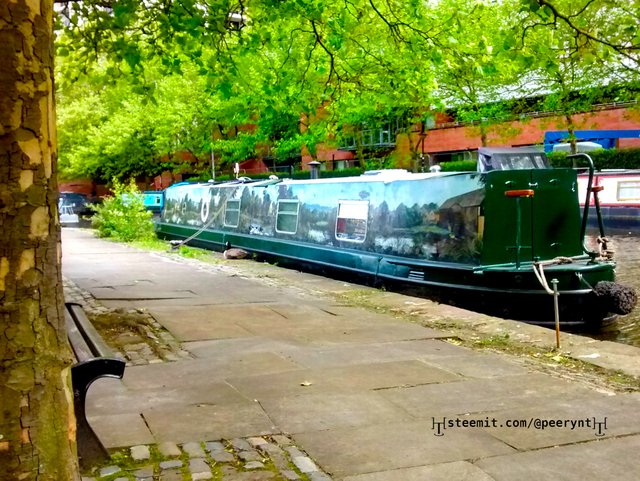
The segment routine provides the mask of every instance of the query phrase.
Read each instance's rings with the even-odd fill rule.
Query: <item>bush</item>
[[[477,171],[477,161],[473,160],[463,160],[459,161],[454,161],[444,162],[440,164],[441,170],[444,172],[460,172]]]
[[[343,177],[360,176],[364,171],[364,169],[356,167],[338,170],[326,171],[319,171],[319,178],[336,178]],[[293,176],[294,179],[310,179],[310,170],[305,170],[303,171],[296,171]]]
[[[114,196],[106,198],[101,205],[94,207],[96,213],[92,219],[92,226],[96,229],[100,237],[110,237],[116,240],[128,242],[136,240],[146,240],[155,237],[154,229],[151,212],[146,210],[143,204],[142,194],[137,188],[132,179],[127,186],[114,180]]]
[[[604,149],[587,152],[592,159],[597,170],[608,169],[640,169],[640,148],[630,148],[626,149]],[[573,167],[573,159],[567,159],[567,152],[555,152],[548,154],[551,164],[555,167]],[[587,167],[586,161],[578,161],[577,167]]]

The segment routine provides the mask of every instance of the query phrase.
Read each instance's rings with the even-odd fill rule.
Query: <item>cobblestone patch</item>
[[[116,356],[126,361],[128,365],[139,365],[178,361],[191,358],[190,353],[182,349],[180,342],[176,339],[144,309],[111,309],[104,306],[88,292],[82,289],[70,280],[63,277],[63,282],[65,301],[78,303],[82,306],[87,316],[114,352]]]
[[[171,443],[138,446],[113,453],[111,459],[102,466],[95,467],[88,473],[83,473],[83,481],[188,481],[205,480],[228,481],[331,481],[331,477],[317,466],[306,453],[294,446],[290,438],[283,435],[186,443],[182,445]],[[150,452],[150,459],[135,460],[133,454]],[[286,446],[286,452],[281,446]]]

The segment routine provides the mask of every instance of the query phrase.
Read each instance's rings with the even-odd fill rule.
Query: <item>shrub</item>
[[[444,162],[440,164],[441,170],[444,172],[460,172],[477,171],[477,160],[462,160],[460,161],[454,161]]]
[[[94,207],[96,213],[92,219],[92,226],[96,229],[100,237],[110,237],[116,240],[128,242],[136,240],[147,240],[155,236],[153,223],[151,219],[152,213],[145,209],[142,196],[132,179],[127,186],[114,180],[113,185],[114,196],[106,198],[101,205]]]
[[[319,178],[336,178],[343,177],[360,176],[364,171],[364,169],[356,167],[338,170],[326,171],[319,171]],[[303,171],[295,171],[293,178],[296,179],[310,179],[310,171],[305,170]]]
[[[587,152],[592,159],[597,170],[608,169],[640,169],[640,148],[630,148],[626,149],[604,149]],[[547,155],[551,163],[554,167],[573,167],[573,159],[567,159],[567,152],[554,152]],[[583,161],[578,161],[578,167],[587,167],[587,163]]]

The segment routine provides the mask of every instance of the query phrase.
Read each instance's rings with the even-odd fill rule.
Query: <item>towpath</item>
[[[103,479],[221,479],[244,480],[290,479],[362,481],[405,480],[640,480],[640,392],[610,389],[564,375],[559,367],[543,368],[503,354],[475,350],[461,345],[447,330],[429,328],[388,314],[415,305],[412,315],[442,321],[464,318],[479,329],[526,336],[533,344],[550,341],[549,332],[395,294],[379,294],[385,313],[353,305],[348,300],[368,291],[360,286],[247,261],[214,265],[144,251],[94,238],[90,230],[63,229],[63,266],[67,300],[80,300],[100,322],[125,322],[130,326],[112,337],[129,361],[123,380],[100,379],[90,388],[87,411],[92,424],[108,448],[126,448],[134,458],[126,468],[116,464],[102,469]],[[584,357],[635,374],[640,367],[639,349],[599,343],[571,336],[569,343]],[[252,273],[243,274],[244,262]]]

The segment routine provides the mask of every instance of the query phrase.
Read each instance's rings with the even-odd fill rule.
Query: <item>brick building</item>
[[[474,159],[478,148],[481,144],[480,129],[478,124],[453,122],[444,115],[438,114],[433,123],[422,136],[417,128],[409,134],[390,135],[388,127],[372,131],[367,131],[363,139],[363,146],[368,146],[394,158],[398,167],[414,169],[416,155],[424,154],[426,162],[432,165],[453,160]],[[532,112],[517,120],[492,124],[488,128],[488,146],[525,146],[542,144],[545,131],[566,130],[565,118],[551,112]],[[640,109],[637,103],[618,104],[612,103],[595,106],[591,112],[572,115],[576,130],[617,130],[640,129]],[[317,160],[325,162],[330,170],[354,164],[356,158],[355,150],[352,146],[332,147],[320,146],[318,150]],[[617,148],[640,147],[640,139],[619,139]],[[303,156],[303,165],[313,160],[309,154]]]

